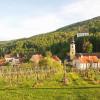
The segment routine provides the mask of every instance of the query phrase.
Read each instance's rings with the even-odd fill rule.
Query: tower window
[[[74,48],[76,46],[72,45],[71,48]]]

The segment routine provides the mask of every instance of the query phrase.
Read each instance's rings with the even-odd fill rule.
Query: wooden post
[[[66,77],[66,61],[64,61],[64,66],[63,64],[64,68],[63,67],[64,71],[63,80],[64,85],[67,85],[68,83],[68,79]]]

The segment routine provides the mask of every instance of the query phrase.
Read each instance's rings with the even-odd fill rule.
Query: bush
[[[58,71],[58,72],[63,70],[63,67],[60,62],[56,61],[50,57],[44,57],[41,61],[40,59],[39,66],[41,68],[48,69]]]
[[[69,73],[68,77],[69,76],[72,80],[78,80],[80,78],[78,74],[76,73],[71,73],[73,72]]]
[[[27,62],[29,63],[22,63],[20,66],[20,67],[25,68],[29,68],[34,67],[34,64],[31,62]]]
[[[96,76],[96,73],[94,69],[93,68],[89,68],[87,72],[87,78],[90,80],[95,80]]]

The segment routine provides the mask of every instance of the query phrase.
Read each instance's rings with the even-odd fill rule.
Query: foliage
[[[50,51],[46,51],[45,55],[47,56],[45,57],[52,57],[52,53]]]
[[[49,77],[41,81],[40,79],[36,84],[32,74],[32,76],[28,77],[26,77],[25,73],[22,78],[22,75],[17,82],[15,81],[12,82],[12,85],[9,85],[9,83],[3,81],[0,76],[0,100],[12,100],[10,99],[19,100],[31,100],[35,99],[40,100],[56,100],[54,99],[60,100],[73,99],[80,100],[81,97],[81,99],[90,100],[99,100],[100,96],[100,88],[99,90],[100,85],[94,85],[90,83],[89,84],[85,81],[83,79],[80,75],[74,72],[70,72],[72,73],[67,73],[67,76],[70,82],[71,83],[66,86],[61,84],[61,80],[63,76],[63,73],[61,73],[53,74],[52,77]],[[35,84],[35,87],[32,86]],[[44,74],[40,74],[40,76],[42,75]],[[13,75],[12,77],[14,78]],[[49,59],[50,61],[50,58]],[[3,77],[4,79],[4,76]],[[11,79],[12,81],[12,78]]]
[[[96,76],[96,72],[93,68],[89,68],[87,71],[87,78],[90,80],[95,80]]]
[[[91,53],[94,52],[100,52],[100,36],[88,36],[86,37],[82,37],[76,38],[76,51],[79,52]],[[80,47],[80,48],[79,49],[79,47]]]
[[[46,51],[51,51],[53,55],[57,55],[59,57],[63,60],[65,59],[67,51],[68,53],[69,51],[70,39],[71,37],[76,35],[79,30],[79,26],[82,30],[82,32],[86,31],[87,29],[90,33],[90,37],[85,37],[88,38],[89,43],[91,43],[87,48],[87,50],[85,52],[92,52],[92,46],[93,48],[93,52],[100,52],[100,17],[96,17],[96,18],[89,20],[81,22],[66,26],[57,30],[53,32],[48,33],[34,36],[30,38],[25,39],[21,39],[12,41],[9,41],[5,42],[1,41],[0,46],[0,57],[2,57],[7,53],[12,53],[13,55],[17,55],[18,52],[20,55],[25,57],[26,61],[28,61],[31,57],[33,54],[40,53],[43,55],[46,55]],[[79,37],[81,38],[76,38],[76,51],[79,52],[84,52],[84,50],[82,49],[83,43],[84,45],[83,40],[84,40],[83,37]],[[78,48],[79,47],[81,48]]]
[[[27,63],[23,63],[19,66],[21,67],[24,68],[30,68],[34,67],[34,64],[32,62],[28,62]]]
[[[76,88],[66,89],[56,89],[58,88],[51,89],[53,88],[49,89],[34,89],[25,87],[23,88],[11,89],[7,89],[7,88],[0,91],[0,100],[34,100],[32,99],[37,100],[81,100],[79,99],[84,100],[99,100],[100,96],[100,89],[98,88],[93,87],[89,88],[82,88],[78,87],[75,89]]]
[[[39,66],[42,68],[47,69],[51,69],[52,70],[53,69],[58,71],[62,71],[63,69],[63,67],[60,62],[56,61],[51,57],[47,56],[49,57],[45,57],[39,62]]]
[[[80,78],[79,74],[73,72],[69,72],[71,73],[68,73],[68,75],[72,80],[76,80]]]
[[[88,39],[87,42],[84,38],[83,49],[83,51],[88,53],[92,53],[93,49],[93,47],[92,43],[90,43]]]

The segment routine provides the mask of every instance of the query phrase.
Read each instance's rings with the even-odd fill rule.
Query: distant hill
[[[100,32],[100,16],[93,18],[88,20],[76,23],[62,27],[62,28],[56,30],[56,31],[65,32],[76,31],[84,31],[82,32],[86,31],[90,31],[90,32],[93,30],[90,30],[94,28],[97,32]],[[80,30],[79,29],[80,27]]]
[[[1,56],[5,54],[3,53],[11,53],[15,54],[18,53],[22,53],[23,55],[27,55],[29,59],[31,55],[35,53],[42,53],[43,55],[47,52],[45,51],[50,51],[54,54],[59,56],[60,58],[64,59],[66,55],[66,52],[69,51],[69,42],[71,37],[77,34],[77,32],[89,32],[91,34],[98,36],[100,36],[100,15],[99,17],[95,17],[95,18],[80,22],[65,26],[56,30],[56,31],[43,34],[33,36],[33,37],[22,39],[10,41],[5,42],[7,41],[2,42],[4,41],[1,41],[0,44],[1,49],[0,47],[1,54],[0,54]]]

